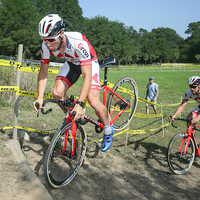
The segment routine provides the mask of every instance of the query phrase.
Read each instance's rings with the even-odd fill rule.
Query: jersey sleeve
[[[41,63],[48,64],[49,64],[50,60],[50,52],[48,48],[44,42],[42,43],[41,52]]]
[[[90,52],[89,47],[87,43],[88,42],[82,41],[77,45],[77,50],[76,50],[78,55],[80,59],[80,64],[82,68],[82,66],[91,65],[91,61],[92,63]]]
[[[191,91],[189,89],[185,94],[183,100],[188,101],[191,95]]]

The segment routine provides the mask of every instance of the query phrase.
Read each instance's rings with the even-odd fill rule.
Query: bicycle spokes
[[[195,154],[195,150],[193,142],[191,138],[185,133],[179,133],[175,135],[171,140],[168,147],[167,159],[168,163],[169,166],[172,171],[173,172],[177,174],[182,174],[186,172],[191,166],[194,160]]]
[[[130,77],[125,77],[121,79],[114,85],[114,86],[110,92],[107,103],[108,112],[109,112],[111,119],[111,123],[116,130],[121,130],[127,126],[130,122],[133,116],[137,106],[138,95],[137,92],[137,86],[134,80]]]

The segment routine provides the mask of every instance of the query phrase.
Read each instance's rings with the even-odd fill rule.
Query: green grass
[[[183,97],[185,93],[189,88],[187,83],[189,76],[198,75],[199,71],[160,71],[162,70],[154,71],[123,71],[108,71],[108,82],[114,83],[121,78],[125,76],[130,76],[134,78],[137,84],[139,93],[139,97],[145,98],[146,94],[146,86],[149,76],[154,76],[156,82],[159,86],[159,90],[158,103],[166,104],[177,103],[181,101],[181,96]],[[36,117],[32,107],[33,98],[20,97],[19,108],[19,126],[23,126],[33,128],[44,131],[55,132],[60,126],[64,117],[63,113],[58,106],[53,106],[53,112],[47,115],[40,114],[39,118]],[[179,128],[175,129],[170,126],[165,127],[165,137],[163,137],[162,130],[152,132],[140,135],[129,135],[128,140],[128,148],[127,153],[132,153],[139,148],[142,151],[148,149],[155,149],[159,146],[167,147],[169,141],[174,134],[180,131],[185,131],[186,125],[182,122],[177,122]],[[14,93],[7,93],[1,94],[1,105],[0,110],[2,114],[0,123],[0,127],[11,126],[13,125],[13,118],[14,98],[10,99],[10,95],[14,97]],[[140,118],[134,117],[130,124],[130,129],[135,130],[161,128],[162,122],[161,118],[153,119]],[[21,79],[20,88],[24,90],[28,90],[37,91],[37,74],[31,73],[33,74],[22,72],[21,75]],[[113,150],[119,154],[123,156],[126,134],[123,134],[114,138]],[[94,130],[94,125],[88,124],[85,127],[88,134],[88,138],[92,140],[95,139],[102,138],[102,133],[98,135]],[[82,79],[81,77],[68,92],[68,95],[79,95],[82,83]],[[163,107],[164,120],[164,124],[168,123],[168,116],[174,113],[177,107],[178,106],[172,107]],[[15,75],[9,75],[7,76],[1,77],[1,85],[9,84],[10,85],[14,85]],[[52,92],[56,75],[49,75],[47,85],[45,92],[49,92],[52,93]],[[197,106],[196,102],[188,104],[182,113],[182,117],[186,117],[189,112]],[[137,113],[145,114],[145,103],[138,102]],[[93,109],[87,107],[86,113],[97,119]],[[99,76],[103,79],[104,74],[102,69]],[[157,106],[159,114],[161,112],[161,108]],[[154,114],[152,108],[150,108],[150,114]]]

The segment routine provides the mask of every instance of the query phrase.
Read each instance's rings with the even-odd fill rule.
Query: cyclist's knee
[[[95,110],[99,110],[100,104],[100,102],[94,101],[89,101],[90,106]]]
[[[63,92],[59,91],[54,88],[53,91],[53,95],[55,99],[59,99],[60,100],[64,98]]]

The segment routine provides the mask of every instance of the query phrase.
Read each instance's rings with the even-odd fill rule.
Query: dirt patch
[[[88,150],[86,158],[77,176],[69,185],[59,189],[51,189],[44,178],[43,167],[43,160],[48,142],[41,139],[23,143],[23,151],[29,164],[35,173],[42,182],[54,200],[60,200],[65,199],[100,200],[105,199],[109,200],[114,199],[124,200],[131,199],[164,199],[162,200],[177,199],[199,199],[199,191],[198,193],[200,175],[199,174],[199,158],[196,158],[195,162],[190,170],[184,175],[175,175],[171,173],[167,165],[166,156],[166,147],[154,144],[145,143],[142,139],[134,143],[129,143],[128,148],[132,150],[124,157],[123,152],[119,152],[119,146],[114,139],[113,146],[105,153],[99,151],[98,145],[89,145],[95,147]],[[14,163],[14,159],[11,152],[7,149],[6,144],[9,138],[5,135],[1,135],[0,158],[0,175],[1,179],[0,186],[0,199],[26,199],[28,194],[31,192],[31,185],[24,179],[24,175],[18,165]],[[153,134],[148,134],[148,137],[153,137]]]

